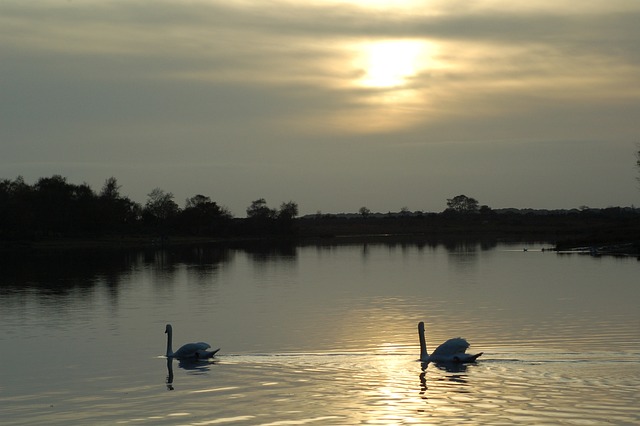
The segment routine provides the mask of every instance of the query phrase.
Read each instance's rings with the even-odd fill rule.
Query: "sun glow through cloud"
[[[444,67],[438,60],[436,55],[438,50],[435,43],[421,39],[387,39],[372,41],[359,41],[347,48],[352,56],[352,72],[348,80],[343,80],[345,89],[358,89],[351,92],[354,104],[361,106],[351,111],[342,110],[335,118],[335,125],[341,129],[359,133],[373,133],[388,132],[395,129],[406,128],[419,119],[424,120],[425,115],[431,108],[431,101],[428,95],[430,88],[424,84],[425,73]]]
[[[409,79],[417,74],[425,65],[427,53],[427,45],[423,42],[412,40],[398,40],[396,41],[386,41],[373,43],[368,45],[364,48],[363,61],[364,75],[360,82],[363,86],[385,88],[396,87],[405,85]]]

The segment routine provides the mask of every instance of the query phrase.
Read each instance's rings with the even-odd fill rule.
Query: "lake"
[[[487,425],[542,424],[590,425],[640,423],[640,262],[632,257],[597,257],[546,251],[543,244],[397,242],[383,239],[366,243],[229,247],[217,245],[146,250],[62,252],[3,258],[0,273],[0,414],[3,425],[59,424],[64,425],[314,425],[478,424]],[[417,323],[424,320],[429,351],[448,338],[462,336],[471,342],[470,352],[483,352],[477,363],[455,367],[420,364]],[[185,363],[165,359],[167,322],[173,325],[174,349],[187,342],[204,341],[221,350],[211,362]]]

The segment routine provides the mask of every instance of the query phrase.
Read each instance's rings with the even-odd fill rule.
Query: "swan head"
[[[167,324],[165,329],[165,333],[171,333],[172,331],[172,326],[169,324]]]
[[[424,333],[425,329],[424,326],[424,322],[419,322],[418,327],[419,332]]]

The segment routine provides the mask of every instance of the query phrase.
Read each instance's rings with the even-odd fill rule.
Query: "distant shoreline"
[[[263,235],[228,237],[216,237],[177,235],[169,235],[161,238],[153,235],[120,235],[88,237],[83,236],[46,238],[26,240],[0,241],[0,252],[39,252],[89,250],[138,250],[166,248],[195,245],[221,245],[225,246],[272,245],[290,244],[294,245],[359,244],[365,243],[452,244],[463,242],[514,242],[548,244],[547,250],[564,252],[571,251],[595,254],[608,254],[640,256],[640,238],[637,231],[631,232],[627,229],[585,229],[579,232],[556,229],[533,229],[523,226],[518,229],[469,229],[463,226],[452,229],[433,229],[410,232],[389,232],[390,228],[371,226],[366,227],[369,232],[358,232],[362,227],[347,228],[340,226],[336,228],[300,226],[295,234],[287,235]]]
[[[321,214],[283,220],[273,219],[237,218],[211,224],[190,232],[170,223],[155,226],[124,228],[118,231],[103,230],[66,232],[39,231],[24,235],[17,231],[0,236],[0,251],[28,251],[116,249],[144,249],[201,244],[247,245],[252,244],[340,244],[348,242],[395,241],[411,243],[454,243],[462,241],[511,242],[537,242],[549,244],[550,249],[565,251],[577,249],[594,253],[625,253],[631,255],[640,255],[640,208],[611,208],[602,210],[544,211],[504,211],[468,214],[450,213],[402,214],[353,214],[347,215]]]
[[[21,178],[0,181],[0,252],[39,250],[73,250],[168,247],[177,245],[218,243],[231,244],[258,242],[265,244],[320,242],[355,240],[368,241],[381,238],[432,242],[437,241],[535,241],[548,243],[559,249],[586,247],[595,252],[605,247],[611,247],[637,250],[640,239],[640,208],[633,207],[581,208],[556,210],[541,209],[491,208],[470,197],[460,195],[447,200],[447,209],[439,213],[414,211],[403,208],[398,212],[379,213],[362,206],[357,213],[319,213],[298,217],[297,202],[283,203],[279,209],[270,208],[264,198],[253,201],[247,210],[245,218],[235,218],[228,210],[206,196],[197,195],[187,200],[183,209],[173,201],[173,195],[156,187],[144,206],[120,194],[115,177],[108,178],[98,194],[85,184],[75,186],[58,174],[29,185]]]

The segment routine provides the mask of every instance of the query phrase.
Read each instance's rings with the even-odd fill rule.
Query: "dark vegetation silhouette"
[[[480,210],[479,203],[476,199],[463,195],[459,195],[447,200],[447,209],[444,211],[448,213],[465,214],[469,214],[476,213]]]
[[[636,153],[636,166],[638,170],[638,175],[636,179],[637,179],[640,184],[640,151],[639,149]],[[640,147],[640,144],[637,145]]]
[[[298,215],[298,205],[292,201],[282,203],[279,209],[270,209],[264,199],[255,200],[248,209],[246,219],[235,219],[227,208],[220,205],[207,196],[198,194],[186,200],[183,209],[176,203],[172,193],[156,188],[149,192],[144,206],[120,194],[120,186],[115,177],[108,178],[98,194],[85,183],[78,185],[67,182],[65,177],[55,175],[38,179],[34,185],[27,184],[22,177],[0,180],[0,241],[26,241],[79,238],[87,239],[112,236],[122,237],[151,238],[155,241],[166,241],[170,236],[215,238],[289,236],[295,234],[295,220]]]
[[[116,177],[108,178],[98,193],[86,184],[72,184],[59,174],[39,179],[31,186],[21,178],[0,180],[0,242],[3,247],[30,246],[45,242],[56,242],[61,245],[74,243],[78,245],[174,243],[205,240],[290,239],[370,238],[384,235],[402,238],[445,239],[455,238],[474,239],[499,239],[556,242],[559,248],[583,245],[625,244],[637,251],[640,238],[640,209],[632,207],[613,207],[602,209],[582,208],[567,210],[493,209],[464,194],[447,199],[447,208],[439,213],[412,212],[405,206],[399,212],[375,213],[363,206],[356,213],[318,214],[300,217],[297,202],[283,202],[278,209],[269,207],[264,197],[252,201],[246,210],[246,218],[234,218],[228,209],[204,195],[198,194],[186,200],[183,207],[178,206],[172,193],[156,188],[149,192],[144,206],[121,194]],[[640,170],[640,150],[637,164]]]

